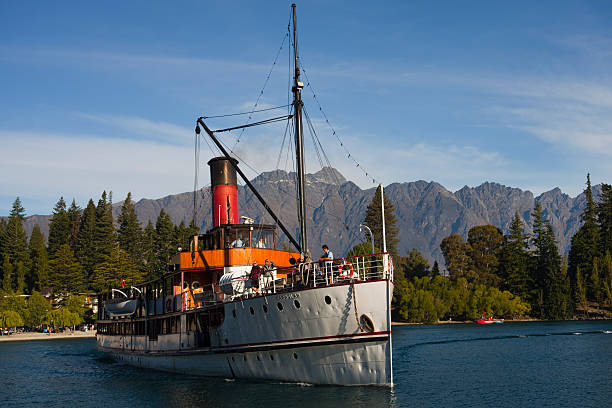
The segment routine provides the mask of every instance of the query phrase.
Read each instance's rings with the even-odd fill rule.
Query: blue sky
[[[612,181],[612,10],[610,2],[380,2],[342,2],[310,1],[298,3],[298,25],[301,62],[333,127],[362,167],[384,184],[418,180],[437,181],[452,191],[490,181],[533,191],[536,195],[558,186],[573,197],[583,189],[586,173],[591,171],[593,184]],[[286,33],[291,3],[283,1],[255,2],[66,2],[0,2],[0,215],[7,215],[16,196],[20,196],[28,214],[49,213],[60,195],[83,206],[91,196],[96,201],[104,189],[113,191],[114,201],[121,201],[130,190],[135,199],[161,197],[194,189],[193,121],[199,116],[251,110]],[[284,127],[275,125],[246,131],[235,151],[258,171],[275,170]],[[309,88],[303,96],[318,134],[333,165],[364,189],[374,185],[348,158],[318,112]],[[275,106],[287,104],[288,48],[286,43],[258,106]],[[213,128],[242,123],[243,119],[210,121]],[[200,167],[202,186],[208,182],[206,164]],[[313,155],[306,170],[317,171],[319,164]],[[202,142],[202,163],[212,154]],[[232,146],[238,132],[222,136]]]

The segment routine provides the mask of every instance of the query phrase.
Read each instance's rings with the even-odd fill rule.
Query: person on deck
[[[256,260],[255,262],[253,262],[249,277],[251,282],[251,287],[255,292],[259,292],[259,281],[261,276],[263,272],[262,268],[258,264]]]
[[[276,268],[275,264],[268,259],[265,260],[264,270],[264,274],[267,275],[272,276],[272,271]]]
[[[327,245],[323,245],[322,247],[323,253],[320,259],[321,262],[324,262],[325,270],[330,273],[332,272],[332,268],[334,256],[332,252],[333,251],[330,251]]]
[[[239,248],[243,247],[244,244],[240,236],[239,236],[231,243],[231,247],[234,248]]]

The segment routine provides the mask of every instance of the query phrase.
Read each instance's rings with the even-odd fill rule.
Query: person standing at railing
[[[332,273],[332,268],[334,257],[333,252],[329,250],[328,246],[327,245],[323,245],[322,247],[323,253],[320,259],[321,263],[322,261],[324,266],[326,274],[327,273]]]
[[[251,287],[254,291],[258,293],[259,291],[259,284],[260,278],[263,272],[261,266],[260,267],[256,261],[254,262],[253,262],[249,277],[251,282]]]
[[[274,279],[274,274],[273,272],[276,268],[275,264],[268,259],[266,259],[263,267],[264,285],[265,286],[270,285],[270,284]]]

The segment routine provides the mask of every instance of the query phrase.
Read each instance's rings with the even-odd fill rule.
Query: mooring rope
[[[353,297],[354,304],[355,316],[358,326],[361,332],[365,332],[365,330],[362,325],[358,317],[357,305],[356,294],[354,279],[351,279],[351,285]]]

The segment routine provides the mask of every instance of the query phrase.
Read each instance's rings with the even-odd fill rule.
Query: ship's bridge
[[[291,265],[290,258],[299,259],[299,253],[277,248],[276,226],[272,225],[248,223],[243,224],[226,224],[215,227],[207,233],[194,236],[190,242],[190,249],[182,251],[173,257],[171,270],[196,270],[227,267],[242,265],[250,265],[256,261],[262,266],[267,258],[277,266],[282,267]]]

